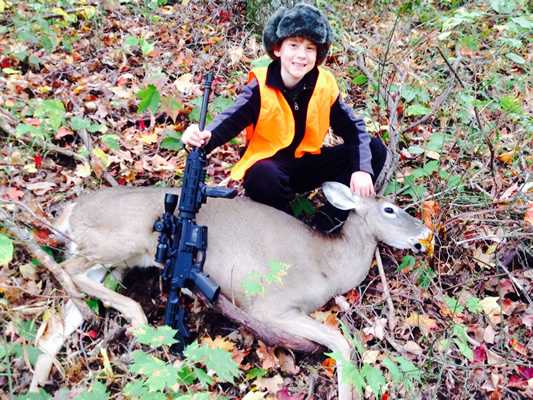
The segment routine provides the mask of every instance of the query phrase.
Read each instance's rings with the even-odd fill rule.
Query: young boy
[[[200,132],[197,124],[189,126],[182,135],[182,143],[193,146],[205,146],[206,153],[228,141],[246,128],[247,147],[242,158],[231,170],[232,179],[242,179],[246,194],[254,200],[291,213],[289,204],[296,194],[313,190],[326,181],[333,180],[349,185],[354,194],[372,197],[375,193],[373,183],[379,174],[385,161],[387,150],[379,139],[369,138],[363,120],[355,117],[352,111],[341,99],[336,81],[332,74],[319,66],[326,58],[332,39],[331,29],[325,16],[316,8],[307,4],[300,3],[289,9],[282,7],[267,21],[263,34],[264,47],[273,60],[268,67],[253,69],[249,75],[249,81],[232,106],[218,115],[205,131]],[[330,205],[325,205],[315,217],[311,224],[321,232],[337,232],[347,216],[347,212],[336,209]],[[331,147],[321,147],[329,127],[344,140],[343,144]]]

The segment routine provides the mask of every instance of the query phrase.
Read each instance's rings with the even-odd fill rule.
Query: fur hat
[[[304,37],[314,42],[317,46],[317,64],[321,64],[326,57],[332,40],[332,32],[329,24],[327,20],[320,10],[306,3],[300,3],[289,9],[281,7],[270,17],[265,26],[263,33],[263,43],[267,52],[272,59],[277,59],[274,53],[275,47],[280,44],[282,40],[289,37],[300,36]]]

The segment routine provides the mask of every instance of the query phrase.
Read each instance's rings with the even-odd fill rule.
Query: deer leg
[[[75,258],[68,261],[71,267],[69,271],[76,286],[85,293],[101,300],[106,307],[110,306],[122,313],[124,317],[131,321],[132,326],[137,326],[147,324],[147,319],[139,303],[127,297],[117,293],[107,288],[102,284],[91,279],[87,274],[88,270],[93,266],[88,263]]]
[[[350,360],[351,356],[351,349],[349,344],[339,331],[323,324],[298,311],[294,310],[282,315],[278,315],[266,322],[271,324],[289,334],[311,340],[324,346],[340,354],[345,360]],[[342,366],[337,363],[337,376],[339,396],[338,400],[352,400],[358,397],[350,384],[343,383],[343,375]]]

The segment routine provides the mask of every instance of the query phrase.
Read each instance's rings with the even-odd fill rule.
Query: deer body
[[[335,296],[345,292],[361,283],[367,275],[378,239],[400,248],[425,249],[430,233],[421,223],[385,200],[355,198],[344,184],[327,183],[323,191],[335,207],[347,209],[355,208],[358,213],[351,213],[340,237],[327,237],[314,231],[298,220],[273,208],[242,198],[230,200],[210,198],[197,215],[197,223],[208,226],[208,249],[204,270],[221,288],[221,293],[241,310],[274,331],[321,344],[349,359],[350,347],[339,331],[321,324],[307,315]],[[106,189],[85,195],[66,208],[57,225],[73,240],[71,258],[64,262],[63,266],[81,291],[98,298],[122,312],[134,325],[146,323],[146,317],[138,304],[129,298],[113,292],[87,277],[86,272],[96,264],[124,268],[136,266],[153,266],[158,233],[153,231],[153,223],[163,212],[163,199],[166,192],[180,193],[177,189],[153,188],[122,188]],[[285,263],[289,267],[279,283],[265,284],[263,295],[247,296],[242,284],[252,272],[259,276],[267,276],[272,261]],[[350,387],[340,382],[342,373],[339,367],[339,400],[353,399]],[[388,213],[394,210],[395,218]]]

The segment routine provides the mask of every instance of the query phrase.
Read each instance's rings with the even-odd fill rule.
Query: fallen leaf
[[[265,390],[269,393],[274,394],[281,390],[283,383],[283,378],[278,374],[274,376],[269,378],[258,378],[254,381],[254,385],[261,389]]]
[[[420,329],[421,333],[425,336],[429,335],[430,332],[438,329],[437,323],[435,320],[423,315],[421,315],[413,311],[410,316],[403,322],[411,327],[415,327]]]
[[[500,319],[501,306],[498,303],[499,297],[490,297],[490,296],[481,300],[479,303],[485,313],[493,324],[499,324],[501,320]]]
[[[507,151],[509,152],[504,152],[498,155],[497,158],[500,161],[506,164],[511,165],[513,161],[513,159],[515,155],[515,151]]]
[[[331,378],[334,376],[334,372],[336,364],[335,360],[332,358],[327,357],[321,364],[324,368],[327,376]]]
[[[422,355],[424,351],[423,350],[416,342],[412,341],[407,341],[405,345],[403,347],[406,351],[412,354],[418,355]]]
[[[480,345],[473,350],[473,355],[474,355],[473,359],[473,363],[477,364],[481,363],[481,364],[485,362],[487,359],[487,354],[486,349],[484,345]]]
[[[488,325],[487,328],[485,328],[483,336],[483,340],[487,343],[491,344],[495,343],[495,339],[496,333],[494,329],[493,329],[491,325]]]
[[[175,80],[174,84],[177,90],[181,93],[185,95],[189,95],[190,94],[195,90],[197,85],[191,80],[193,80],[193,76],[191,73],[187,73],[182,75]]]
[[[262,392],[250,391],[252,392],[248,392],[242,399],[243,400],[261,400],[265,399],[265,394],[266,396],[267,392]]]
[[[42,195],[46,193],[52,189],[53,188],[57,186],[54,182],[35,182],[37,183],[32,183],[27,185],[26,187],[30,190],[37,195]]]
[[[507,384],[507,387],[514,388],[522,390],[526,389],[528,386],[528,381],[522,377],[520,376],[515,375],[511,375]]]
[[[528,356],[528,352],[527,347],[514,338],[513,338],[509,340],[509,345],[518,353],[524,356]]]
[[[277,392],[276,396],[277,400],[303,400],[305,396],[306,395],[301,393],[297,394],[290,394],[287,387],[286,389],[286,387]]]
[[[440,207],[438,202],[434,201],[424,201],[422,204],[422,219],[424,223],[428,228],[432,230],[436,230],[435,222],[437,221],[440,211]]]
[[[376,350],[368,350],[364,352],[362,356],[362,361],[365,363],[372,364],[376,363],[377,360],[380,353],[380,351]]]
[[[266,370],[273,368],[279,365],[279,362],[272,349],[266,346],[262,341],[258,341],[258,347],[256,352],[261,362],[261,367]]]
[[[293,355],[289,352],[284,349],[280,348],[276,353],[279,361],[281,371],[285,372],[292,375],[296,375],[300,372],[300,368],[297,366]]]
[[[221,337],[222,336],[218,336],[214,339],[209,338],[211,337],[206,337],[201,340],[201,343],[207,345],[209,348],[214,349],[221,349],[228,352],[232,352],[233,351],[235,346],[234,343],[228,340]]]
[[[524,221],[528,224],[533,226],[533,202],[528,202],[528,206],[526,212],[524,216]]]
[[[385,328],[387,324],[387,320],[384,318],[377,318],[371,327],[367,327],[363,328],[363,332],[368,335],[371,335],[381,340],[384,338],[385,332]]]

